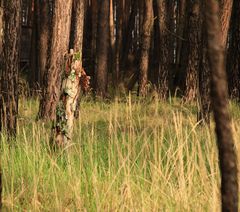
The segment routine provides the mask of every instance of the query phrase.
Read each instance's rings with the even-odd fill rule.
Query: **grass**
[[[216,211],[220,211],[219,190],[219,175],[217,153],[215,142],[214,127],[199,126],[196,122],[196,107],[192,105],[184,106],[176,99],[172,99],[170,103],[163,103],[159,101],[139,101],[129,97],[124,100],[105,103],[101,102],[94,102],[88,99],[82,100],[80,119],[76,121],[72,145],[66,149],[51,153],[48,145],[51,123],[35,122],[39,102],[35,100],[21,100],[20,105],[19,126],[16,140],[9,142],[2,134],[1,139],[1,162],[3,173],[3,211]],[[233,119],[233,130],[235,141],[240,141],[240,107],[232,103],[231,108]],[[239,155],[239,142],[235,144]]]

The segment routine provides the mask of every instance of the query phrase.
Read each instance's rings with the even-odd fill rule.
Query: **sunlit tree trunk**
[[[221,30],[221,44],[222,44],[225,49],[226,47],[227,40],[229,29],[231,16],[232,12],[233,0],[220,0],[220,12]]]
[[[53,4],[53,16],[51,28],[51,32],[49,36],[50,40],[48,50],[48,59],[47,61],[43,87],[42,92],[42,99],[41,97],[39,112],[38,117],[42,119],[50,120],[54,120],[56,115],[56,109],[58,101],[59,101],[62,69],[64,59],[64,55],[67,53],[69,45],[70,28],[72,5],[72,0],[66,0],[64,1],[60,0],[56,0]]]
[[[219,17],[219,10],[217,1],[213,0],[206,0],[206,19],[208,38],[208,53],[209,61],[211,72],[211,98],[214,115],[216,126],[217,143],[219,152],[219,159],[221,175],[221,193],[222,211],[234,211],[238,212],[238,184],[237,163],[237,159],[234,147],[234,143],[231,128],[231,121],[229,112],[228,107],[228,93],[226,76],[224,48],[221,42],[221,29]]]
[[[1,64],[0,77],[1,81],[0,86],[0,130],[6,130],[9,134],[14,135],[16,134],[17,119],[18,109],[18,84],[19,62],[20,39],[21,31],[21,0],[12,0],[10,1],[4,1],[3,4],[4,9],[3,14],[3,50],[1,54]]]

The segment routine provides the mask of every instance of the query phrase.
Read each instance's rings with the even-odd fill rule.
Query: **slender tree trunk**
[[[240,23],[239,19],[240,15],[240,1],[236,0],[234,0],[233,6],[233,10],[231,20],[231,38],[229,43],[228,60],[228,71],[229,85],[229,89],[230,97],[239,101],[240,97],[240,46]]]
[[[32,6],[34,6],[34,10],[32,15],[28,15],[28,24],[32,24],[28,26],[31,26],[32,28],[31,40],[30,61],[30,68],[31,72],[28,79],[30,83],[31,92],[33,95],[34,91],[38,88],[39,83],[39,79],[38,75],[39,71],[38,56],[37,57],[38,51],[38,43],[37,43],[39,35],[39,18],[40,12],[39,7],[39,3],[37,0],[33,1],[32,0],[29,2],[32,2]],[[29,8],[30,10],[30,5]]]
[[[80,58],[79,59],[81,69],[81,73],[83,71],[82,64],[83,64],[82,60],[83,56],[82,52],[83,48],[83,36],[84,26],[85,6],[85,0],[73,0],[73,7],[71,27],[70,49],[73,49],[76,55],[76,53],[78,53]],[[78,118],[79,116],[80,98],[80,84],[78,83],[78,91],[76,102],[77,100],[76,107],[75,109],[74,107],[75,113],[75,118]]]
[[[51,17],[50,10],[49,0],[40,0],[38,4],[39,8],[39,13],[38,20],[37,22],[39,26],[38,47],[37,51],[38,59],[38,74],[39,82],[41,87],[43,86],[44,72],[45,74],[47,59],[48,51],[49,37],[51,21]]]
[[[170,47],[169,40],[169,31],[168,27],[169,19],[167,12],[168,12],[168,9],[166,0],[157,0],[158,6],[158,17],[160,32],[160,44],[161,48],[160,51],[159,66],[158,87],[159,94],[162,99],[166,99],[168,96],[169,88],[170,68],[170,64],[169,60],[171,60],[170,55],[169,45]]]
[[[1,3],[0,4],[0,55],[2,51],[2,34],[3,36],[2,30],[3,24],[2,20],[3,16],[3,11]],[[0,61],[1,63],[1,59],[0,57]]]
[[[3,4],[4,8],[3,17],[3,50],[1,54],[2,61],[1,62],[1,68],[0,77],[1,81],[0,86],[0,131],[5,130],[11,135],[15,135],[16,133],[17,120],[18,108],[18,83],[19,61],[20,42],[21,24],[21,0],[12,0],[10,1],[4,1]]]
[[[201,47],[201,54],[199,70],[199,100],[198,98],[199,104],[199,111],[197,119],[207,124],[210,124],[210,106],[211,108],[210,99],[210,73],[209,64],[207,56],[207,35],[205,31],[205,19],[203,22],[201,40],[202,38]]]
[[[121,64],[122,70],[121,77],[122,79],[125,74],[123,72],[128,62],[129,57],[132,53],[131,54],[132,36],[132,32],[134,29],[135,22],[135,18],[137,14],[137,10],[138,0],[132,0],[131,5],[132,10],[131,11],[131,12],[128,19],[127,16],[127,10],[124,15],[125,18],[123,27],[124,31],[123,31],[122,50],[122,55],[121,60],[122,66]],[[127,3],[130,4],[130,2]]]
[[[64,1],[60,0],[56,0],[53,4],[53,11],[52,30],[49,36],[50,42],[48,52],[48,60],[46,65],[46,69],[43,90],[42,94],[42,98],[40,102],[39,118],[46,119],[54,120],[56,115],[56,109],[60,94],[60,90],[62,70],[63,63],[64,59],[64,55],[67,53],[69,44],[70,29],[72,2],[72,0],[68,0]]]
[[[181,55],[181,53],[183,45],[183,38],[185,22],[187,21],[186,16],[186,9],[187,3],[186,5],[187,0],[178,0],[178,13],[177,30],[177,34],[179,37],[177,41],[176,56],[176,63],[178,66],[182,63],[180,61],[182,60]]]
[[[121,49],[122,51],[122,44],[123,34],[122,36],[123,30],[123,0],[116,0],[116,34],[115,51],[115,62],[113,76],[113,81],[115,88],[116,88],[119,82],[120,72],[121,63],[120,58],[122,58]]]
[[[219,17],[218,19],[219,10],[217,1],[213,0],[206,0],[206,19],[208,38],[208,53],[209,61],[211,72],[211,96],[212,104],[216,126],[217,143],[219,151],[219,157],[221,176],[221,184],[222,206],[222,211],[238,211],[238,187],[237,164],[237,159],[234,147],[234,143],[231,128],[231,121],[228,108],[228,94],[225,65],[225,61],[224,48],[221,43],[221,32],[222,34]]]
[[[185,46],[188,52],[188,55],[186,67],[186,76],[185,93],[184,100],[187,101],[192,101],[196,100],[197,96],[198,86],[198,78],[199,62],[200,58],[199,56],[200,50],[201,36],[200,9],[200,4],[199,0],[195,0],[194,2],[190,1],[187,3],[188,11],[187,21],[188,23],[186,24],[188,31],[188,37],[187,41],[188,45],[186,46]]]
[[[206,31],[206,18],[202,15],[201,40],[201,49],[200,47],[201,53],[199,71],[199,96],[198,94],[199,110],[197,118],[199,122],[200,121],[207,124],[210,124],[210,113],[211,109],[210,98],[210,71],[207,53],[207,39],[208,39]],[[201,14],[203,14],[206,9],[206,5],[202,1],[201,3]]]
[[[109,44],[109,33],[110,35],[109,28],[109,0],[102,0],[100,1],[99,10],[98,23],[97,44],[97,57],[96,78],[96,82],[97,88],[96,86],[97,95],[101,97],[105,97],[106,96],[107,88],[108,66],[108,62]]]
[[[72,23],[71,30],[70,49],[74,49],[74,52],[79,52],[82,60],[82,55],[83,37],[84,22],[85,8],[85,0],[73,0],[73,5],[72,18],[71,25]],[[82,64],[82,61],[81,62]]]
[[[149,61],[149,54],[151,42],[151,38],[153,22],[153,4],[152,0],[147,0],[149,1],[144,1],[144,11],[143,30],[141,40],[141,45],[140,50],[141,52],[139,64],[140,75],[139,80],[139,95],[144,96],[146,96],[147,92],[148,75]]]
[[[224,48],[226,48],[227,39],[229,30],[231,16],[233,3],[233,0],[220,0],[220,11],[221,29],[221,43]]]
[[[97,63],[96,59],[97,55],[97,34],[98,18],[98,14],[99,2],[101,1],[96,0],[92,0],[91,3],[91,12],[92,26],[91,30],[92,34],[91,39],[91,51],[92,69],[94,85],[94,88],[96,88],[96,67]]]

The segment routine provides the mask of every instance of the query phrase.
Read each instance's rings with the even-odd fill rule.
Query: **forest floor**
[[[128,97],[120,101],[96,102],[87,97],[82,100],[80,112],[80,118],[76,121],[72,145],[65,150],[61,150],[51,153],[48,142],[50,135],[51,123],[35,122],[38,108],[38,100],[21,99],[20,104],[19,125],[16,140],[10,142],[2,135],[1,140],[1,162],[3,173],[3,211],[154,211],[219,211],[220,207],[219,194],[219,175],[217,153],[213,123],[210,128],[196,123],[197,108],[194,104],[185,106],[177,99],[171,99],[166,104],[156,100],[143,102]],[[233,118],[233,130],[238,156],[240,156],[240,107],[231,102],[230,107]]]

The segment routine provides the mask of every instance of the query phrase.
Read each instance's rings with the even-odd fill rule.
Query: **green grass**
[[[73,143],[66,149],[52,153],[48,145],[51,123],[35,122],[39,102],[35,100],[21,100],[18,133],[16,140],[9,142],[2,134],[1,141],[1,162],[3,173],[3,211],[216,211],[220,210],[219,191],[219,173],[213,123],[209,129],[205,126],[199,126],[196,122],[196,107],[192,105],[184,106],[176,99],[172,99],[170,103],[162,103],[158,101],[138,101],[129,97],[122,101],[116,100],[112,102],[94,102],[88,99],[82,100],[80,119],[76,120]],[[235,141],[240,141],[240,107],[232,103],[231,110],[233,117],[233,130]],[[240,147],[239,143],[235,143],[238,151]]]

